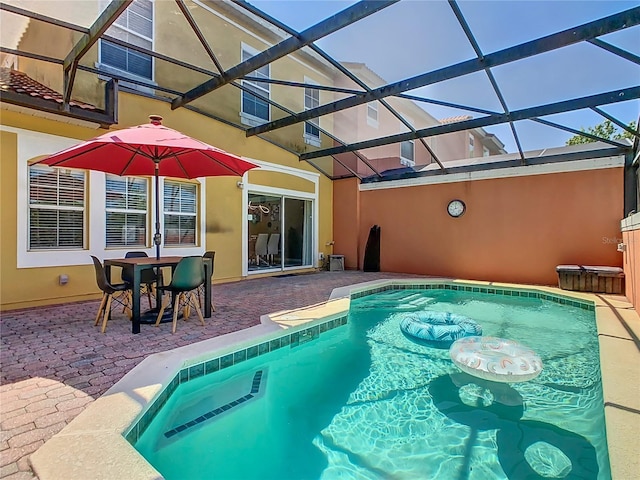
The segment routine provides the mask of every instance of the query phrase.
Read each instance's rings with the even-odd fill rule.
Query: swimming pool
[[[390,478],[523,478],[524,474],[555,478],[610,478],[606,441],[596,328],[592,304],[527,291],[466,288],[448,285],[434,285],[426,289],[382,289],[375,295],[353,295],[349,316],[318,322],[300,330],[209,360],[182,371],[163,408],[156,407],[151,422],[130,441],[165,478],[277,479]],[[463,314],[480,322],[486,335],[516,339],[537,351],[546,366],[540,377],[518,385],[497,384],[462,375],[449,359],[447,351],[417,345],[403,336],[398,327],[402,313],[426,308]]]

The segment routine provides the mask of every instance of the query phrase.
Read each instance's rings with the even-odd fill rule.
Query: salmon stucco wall
[[[339,255],[345,255],[345,269],[356,269],[360,268],[358,261],[361,255],[359,253],[359,203],[360,195],[358,191],[359,180],[355,178],[336,180],[333,185],[333,214],[334,224],[333,239],[334,243],[333,248],[333,253]]]
[[[456,182],[367,190],[365,185],[360,194],[359,248],[358,253],[361,263],[369,228],[378,224],[381,229],[381,270],[481,280],[557,285],[556,266],[560,264],[622,265],[622,255],[617,249],[623,206],[623,167]],[[459,218],[449,217],[446,206],[452,199],[462,199],[466,204],[466,212]],[[347,252],[353,251],[353,247],[340,246]],[[347,259],[347,264],[353,264],[353,257]],[[335,217],[335,226],[342,222]],[[339,214],[340,209],[334,209],[334,215]]]

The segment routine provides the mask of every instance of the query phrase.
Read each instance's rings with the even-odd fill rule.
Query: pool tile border
[[[550,301],[559,304],[572,306],[591,311],[595,311],[595,302],[586,300],[577,300],[571,297],[556,294],[552,294],[526,289],[520,289],[501,287],[490,287],[458,284],[451,282],[441,282],[437,283],[395,283],[373,288],[369,288],[351,293],[351,299],[356,299],[390,290],[442,290],[463,291],[477,293],[516,297],[533,298]]]
[[[188,366],[182,368],[174,377],[164,390],[163,389],[138,420],[125,435],[125,439],[133,446],[144,433],[156,415],[179,386],[189,381],[218,371],[285,347],[293,348],[318,338],[321,334],[347,324],[347,314],[322,322],[257,344]]]
[[[294,332],[211,359],[182,368],[169,384],[152,403],[142,416],[125,435],[127,441],[134,445],[146,430],[154,418],[180,384],[238,364],[242,362],[287,346],[292,348],[316,339],[323,333],[346,324],[349,316],[345,315]],[[350,293],[350,299],[356,299],[387,291],[404,290],[442,290],[461,291],[506,296],[541,299],[564,305],[572,306],[591,311],[595,311],[595,304],[591,301],[583,301],[559,295],[524,289],[489,287],[458,284],[450,282],[428,283],[394,283]]]

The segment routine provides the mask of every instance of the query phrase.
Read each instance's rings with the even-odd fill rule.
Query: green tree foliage
[[[586,128],[587,129],[581,128],[580,131],[587,133],[606,139],[615,140],[625,139],[634,140],[634,135],[625,130],[620,129],[608,119],[603,122],[595,126]],[[580,135],[575,135],[565,142],[568,145],[574,145],[595,142],[596,140]],[[635,121],[632,121],[628,126],[633,130],[637,131],[637,125]]]

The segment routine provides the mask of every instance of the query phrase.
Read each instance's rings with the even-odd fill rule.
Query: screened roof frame
[[[634,146],[637,151],[640,134],[598,107],[603,105],[640,98],[640,86],[632,87],[518,110],[510,111],[491,68],[581,42],[588,42],[612,54],[639,65],[640,56],[597,38],[622,29],[640,24],[640,6],[568,29],[487,54],[482,52],[456,0],[447,1],[476,54],[476,58],[424,73],[379,87],[372,88],[315,44],[317,40],[394,4],[400,0],[360,1],[304,30],[299,32],[243,0],[228,1],[267,22],[290,36],[258,54],[225,70],[183,0],[175,0],[178,7],[218,71],[214,72],[104,34],[108,28],[133,0],[113,0],[89,28],[76,25],[1,2],[0,9],[85,34],[63,60],[24,51],[0,47],[1,52],[62,65],[64,78],[63,104],[59,109],[68,112],[77,69],[174,95],[172,109],[187,108],[199,111],[190,102],[227,84],[249,92],[290,116],[249,128],[218,118],[246,131],[247,136],[258,135],[274,144],[278,143],[261,135],[273,130],[303,122],[377,100],[407,128],[408,132],[352,143],[345,142],[323,128],[319,131],[340,145],[300,154],[283,145],[279,146],[311,164],[328,178],[338,178],[320,168],[313,159],[329,156],[353,175],[361,179],[361,175],[335,156],[344,153],[351,152],[370,169],[380,181],[382,176],[359,150],[410,140],[419,140],[439,166],[441,174],[448,171],[424,139],[430,136],[504,123],[509,124],[517,146],[521,164],[527,163],[514,123],[525,119],[625,149],[629,148],[627,144],[606,139],[537,117],[588,108],[635,136]],[[101,38],[118,45],[211,77],[205,82],[184,93],[79,64],[81,58]],[[360,87],[362,91],[330,86],[252,77],[252,72],[285,56],[299,51],[306,46]],[[480,71],[485,72],[503,110],[499,112],[404,93],[420,87]],[[315,89],[347,94],[351,96],[301,112],[295,112],[247,88],[236,80],[250,80],[296,88]],[[420,129],[416,129],[384,99],[393,96],[410,100],[455,108],[485,115],[477,118]]]

